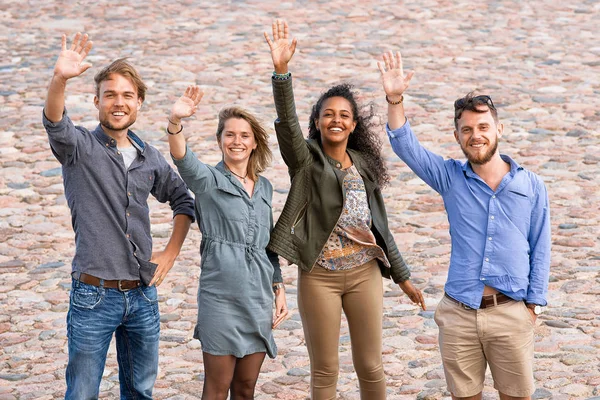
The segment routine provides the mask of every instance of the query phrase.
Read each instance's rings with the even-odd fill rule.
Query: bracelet
[[[184,125],[180,124],[181,126],[180,130],[174,133],[170,132],[167,126],[166,131],[169,135],[176,135],[182,132],[183,128],[183,126]]]
[[[280,282],[273,284],[272,288],[274,293],[278,290],[281,289],[285,289],[283,282]]]
[[[286,80],[290,78],[291,76],[291,72],[288,72],[284,74],[279,74],[274,71],[272,77],[275,80]]]
[[[171,122],[171,124],[176,126],[181,124],[181,122],[177,123],[174,123],[174,122],[169,119],[171,118],[167,118],[169,122],[170,124]]]
[[[397,105],[403,103],[403,95],[401,95],[401,97],[399,101],[395,102],[390,101],[390,100],[386,94],[385,100],[386,98],[387,103],[391,105]]]

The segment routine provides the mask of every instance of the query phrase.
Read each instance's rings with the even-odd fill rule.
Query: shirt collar
[[[499,155],[502,159],[502,160],[510,164],[510,175],[513,176],[520,170],[524,169],[514,160],[510,156],[503,154]],[[471,177],[478,176],[473,170],[470,162],[466,161],[462,166],[463,170],[467,176]]]
[[[97,139],[107,147],[116,147],[116,141],[105,133],[100,124],[96,128],[93,132]],[[140,154],[144,154],[145,148],[145,144],[132,130],[128,130],[127,136],[132,144],[138,151]]]

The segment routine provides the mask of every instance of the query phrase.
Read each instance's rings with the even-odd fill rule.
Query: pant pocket
[[[105,293],[103,288],[97,287],[80,282],[76,282],[72,284],[71,297],[71,304],[76,307],[86,309],[93,309],[99,305],[103,299]]]

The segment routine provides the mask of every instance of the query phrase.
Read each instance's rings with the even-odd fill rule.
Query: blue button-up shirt
[[[474,172],[469,163],[451,159],[446,160],[421,146],[407,121],[404,126],[392,131],[387,126],[387,132],[394,151],[420,178],[442,196],[449,220],[452,249],[448,277],[445,287],[446,294],[475,309],[479,309],[485,285],[491,287],[518,301],[542,305],[547,305],[546,296],[548,286],[551,244],[549,202],[546,188],[540,177],[520,166],[508,156],[502,155],[502,159],[510,165],[510,172],[504,176],[495,192]]]
[[[73,272],[82,272],[107,280],[123,279],[128,280],[142,280],[148,283],[157,265],[150,262],[152,247],[149,210],[147,199],[151,193],[159,202],[169,202],[174,215],[185,214],[194,219],[193,200],[184,183],[157,149],[145,143],[130,130],[127,136],[139,155],[127,169],[114,139],[105,134],[99,124],[92,132],[82,127],[75,126],[65,112],[61,121],[54,123],[43,116],[43,122],[46,129],[53,154],[62,165],[62,170],[66,199],[71,212],[76,248],[72,264]]]

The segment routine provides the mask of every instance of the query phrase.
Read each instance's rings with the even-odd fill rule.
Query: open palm
[[[92,66],[91,64],[83,62],[90,51],[92,47],[92,41],[88,41],[88,35],[86,34],[77,33],[74,38],[69,50],[67,49],[66,40],[66,35],[62,35],[62,48],[54,69],[54,74],[59,76],[66,80],[80,75]]]
[[[175,119],[181,120],[180,119],[189,117],[195,113],[198,105],[204,93],[202,91],[198,86],[188,86],[185,92],[174,104],[171,111],[171,116]]]
[[[290,44],[289,37],[289,30],[287,22],[284,21],[276,20],[272,25],[273,40],[272,41],[266,31],[264,34],[265,38],[270,48],[272,59],[276,72],[287,72],[287,65],[291,59],[296,49],[297,40],[294,38]]]
[[[383,53],[383,62],[377,62],[378,66],[381,73],[382,85],[387,96],[400,96],[407,88],[414,72],[412,71],[405,75],[403,69],[401,56],[398,51],[395,56],[391,51],[388,53]]]

